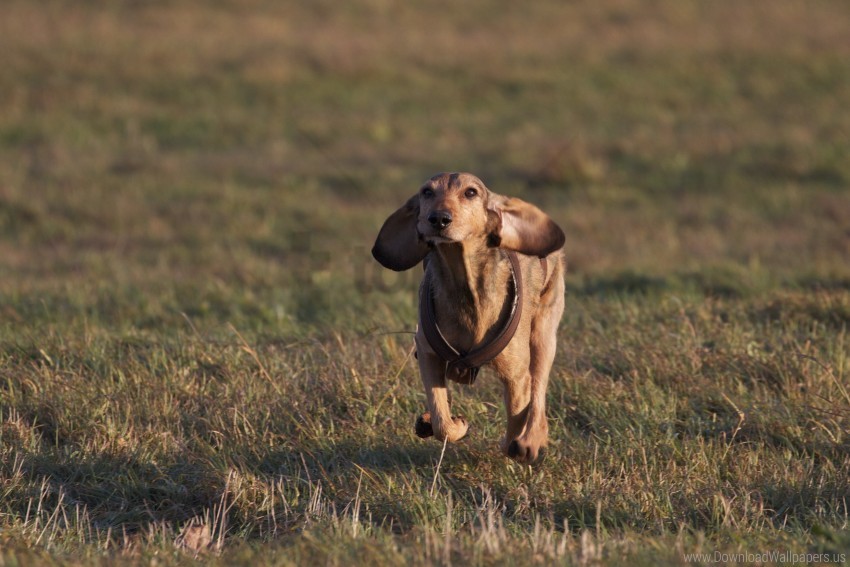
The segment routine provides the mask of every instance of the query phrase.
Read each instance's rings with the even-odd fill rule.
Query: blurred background
[[[740,296],[780,288],[850,288],[850,5],[841,1],[747,1],[461,2],[267,2],[258,0],[82,2],[3,0],[0,13],[0,314],[7,325],[94,322],[107,328],[165,331],[192,324],[217,330],[225,323],[276,335],[304,334],[329,325],[368,330],[383,325],[412,326],[417,273],[385,274],[368,254],[382,220],[434,172],[463,169],[477,174],[496,192],[528,198],[552,214],[568,233],[569,291],[573,295],[663,290]]]

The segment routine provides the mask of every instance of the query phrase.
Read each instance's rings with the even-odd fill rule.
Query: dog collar
[[[513,293],[510,314],[504,325],[493,339],[467,352],[460,351],[450,344],[440,330],[436,320],[433,292],[429,273],[426,272],[426,280],[420,298],[419,311],[423,332],[427,341],[436,354],[447,363],[446,371],[452,370],[457,373],[457,377],[452,379],[461,383],[474,384],[481,366],[491,361],[502,352],[512,339],[519,325],[523,307],[523,283],[519,259],[516,252],[503,250],[502,253],[507,256],[510,264]],[[540,259],[544,270],[544,281],[547,274],[545,259]]]

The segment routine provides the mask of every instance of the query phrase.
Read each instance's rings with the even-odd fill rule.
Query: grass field
[[[694,552],[713,562],[779,564],[843,562],[850,553],[850,56],[850,5],[840,0],[533,2],[284,2],[242,1],[128,2],[3,0],[0,14],[0,565],[85,564],[413,565],[452,564],[683,565]],[[416,438],[412,426],[425,401],[411,356],[418,271],[397,275],[382,271],[368,253],[380,224],[430,173],[471,170],[497,192],[529,199],[549,212],[567,232],[567,304],[548,396],[551,442],[546,461],[533,469],[505,460],[496,449],[504,418],[498,381],[486,374],[473,388],[454,387],[454,404],[472,423],[468,439],[446,447]]]

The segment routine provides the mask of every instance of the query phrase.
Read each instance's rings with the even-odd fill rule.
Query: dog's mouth
[[[455,242],[455,240],[445,236],[441,235],[424,235],[423,237],[425,241],[429,243],[434,244],[446,243]]]
[[[429,228],[424,231],[419,230],[419,238],[430,244],[436,244],[456,242],[456,239],[452,238],[447,234],[448,228],[440,230],[436,230],[429,227]]]

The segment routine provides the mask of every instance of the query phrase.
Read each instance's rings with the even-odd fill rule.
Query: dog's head
[[[544,257],[564,246],[565,235],[558,225],[537,207],[519,199],[506,197],[491,192],[479,178],[467,173],[441,173],[426,181],[416,194],[386,220],[380,231],[372,251],[373,256],[384,266],[395,271],[407,270],[422,261],[431,246],[461,242],[480,242],[492,247],[500,247],[524,254]]]

